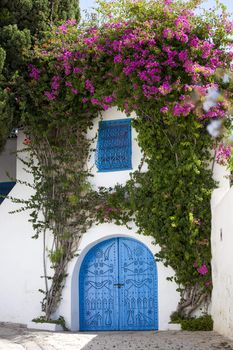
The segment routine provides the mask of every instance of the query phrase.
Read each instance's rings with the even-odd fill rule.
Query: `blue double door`
[[[136,240],[128,238],[114,238],[102,242],[93,247],[86,255],[81,266],[79,278],[80,323],[80,330],[87,331],[133,330],[158,330],[157,277],[156,263],[152,254],[143,244]]]

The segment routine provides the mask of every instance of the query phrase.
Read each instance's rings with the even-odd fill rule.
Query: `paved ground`
[[[119,350],[195,350],[233,350],[233,342],[225,338],[214,332],[178,332],[174,331],[162,332],[113,332],[109,333],[105,332],[97,333],[72,333],[66,332],[56,333],[37,331],[28,331],[25,327],[14,325],[7,325],[0,324],[0,350]]]

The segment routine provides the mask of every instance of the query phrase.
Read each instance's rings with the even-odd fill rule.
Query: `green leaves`
[[[211,158],[209,150],[212,149],[214,141],[203,130],[195,119],[182,118],[169,122],[169,126],[165,127],[163,123],[159,123],[159,113],[157,123],[152,125],[148,122],[141,122],[140,115],[135,124],[138,134],[138,139],[144,153],[148,155],[148,173],[135,172],[132,176],[132,180],[125,186],[125,190],[130,196],[129,200],[125,201],[125,209],[132,212],[141,233],[154,237],[155,241],[161,248],[158,257],[167,266],[171,266],[175,271],[176,282],[180,285],[183,292],[192,286],[200,285],[203,295],[210,293],[211,288],[207,288],[205,284],[211,280],[211,271],[210,262],[211,256],[209,240],[210,241],[211,220],[210,199],[211,193],[215,186],[211,173],[206,166]],[[209,273],[204,276],[200,275],[195,267],[197,263],[201,266],[204,262],[208,266]],[[197,138],[197,129],[200,133]],[[199,141],[192,143],[194,139]]]
[[[56,0],[52,1],[48,0],[19,0],[15,1],[1,1],[0,8],[0,73],[1,77],[0,82],[0,115],[4,109],[4,116],[0,116],[0,149],[2,148],[10,132],[11,128],[15,127],[24,122],[19,111],[19,105],[23,107],[23,101],[17,98],[23,95],[24,87],[20,86],[21,82],[17,75],[18,71],[21,77],[28,73],[27,63],[35,56],[35,52],[32,52],[32,46],[35,42],[36,38],[44,36],[44,32],[50,29],[51,24],[57,24],[61,21],[73,18],[79,19],[79,0]],[[4,117],[4,123],[1,122]]]
[[[0,48],[0,74],[1,74],[3,69],[6,57],[6,53],[4,49],[1,47]]]

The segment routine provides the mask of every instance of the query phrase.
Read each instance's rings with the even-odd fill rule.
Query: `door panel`
[[[120,283],[124,286],[119,289],[120,293],[120,306],[121,310],[120,315],[120,330],[143,330],[156,329],[158,328],[157,319],[157,275],[155,262],[152,254],[143,244],[135,240],[121,238],[119,241],[119,273]]]
[[[113,286],[118,283],[118,243],[117,239],[111,239],[98,244],[88,252],[84,259],[80,272],[80,330],[118,330],[118,289]]]
[[[133,239],[127,238],[114,238],[100,243],[95,246],[89,251],[85,257],[80,270],[80,330],[147,330],[158,329],[157,281],[157,273],[155,260],[151,252],[141,243]]]

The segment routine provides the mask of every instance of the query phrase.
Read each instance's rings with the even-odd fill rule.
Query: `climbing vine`
[[[48,276],[45,268],[46,287],[43,308],[49,320],[59,303],[69,262],[76,253],[80,239],[93,222],[114,221],[118,224],[125,224],[134,219],[141,233],[153,236],[161,249],[156,257],[175,270],[175,280],[180,287],[181,297],[178,312],[183,316],[189,316],[204,302],[208,303],[211,291],[210,206],[211,192],[216,185],[212,179],[211,163],[213,146],[223,137],[213,138],[207,131],[210,120],[221,120],[223,125],[228,126],[229,95],[223,77],[231,67],[232,54],[226,49],[230,44],[230,37],[233,27],[225,11],[219,16],[213,11],[206,15],[198,15],[193,12],[200,1],[187,2],[166,0],[162,1],[120,1],[107,3],[100,1],[95,21],[78,27],[72,19],[49,32],[35,47],[33,61],[30,65],[26,84],[21,90],[21,109],[31,157],[28,164],[34,176],[35,193],[26,206],[32,210],[31,217],[37,236],[51,232],[54,238],[49,255],[54,272],[52,277]],[[134,111],[137,116],[132,123],[138,133],[138,141],[144,154],[142,166],[131,177],[125,186],[117,186],[114,190],[102,189],[96,193],[89,184],[90,170],[86,167],[92,142],[87,138],[87,132],[100,112],[115,106],[129,114]],[[208,105],[208,99],[211,91],[217,92],[218,97]]]

